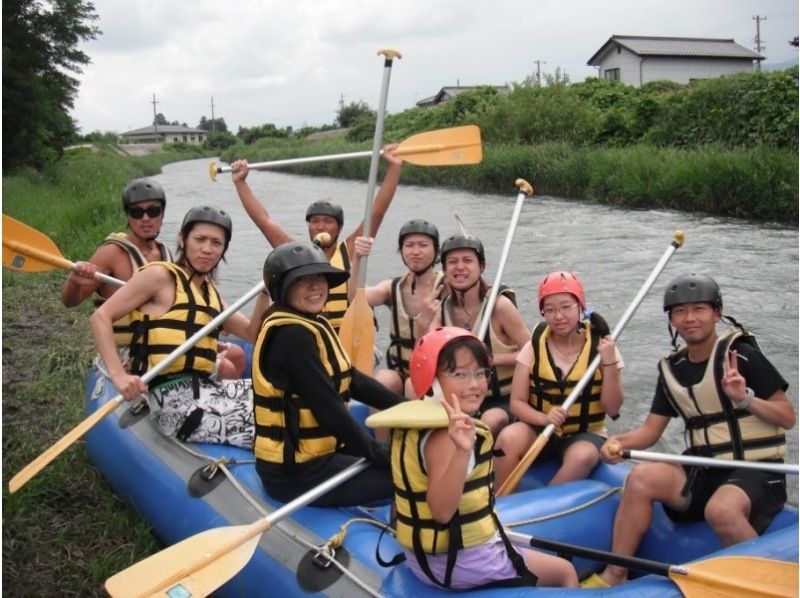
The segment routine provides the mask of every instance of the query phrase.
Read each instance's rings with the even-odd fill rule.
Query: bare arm
[[[530,369],[527,365],[517,362],[515,368],[512,381],[510,403],[510,412],[520,420],[532,425],[541,426],[545,426],[549,423],[546,415],[532,406],[529,401],[530,393]]]
[[[117,290],[114,286],[103,284],[94,277],[95,272],[109,275],[124,281],[128,280],[133,273],[127,253],[121,248],[110,244],[99,246],[87,263],[83,261],[76,262],[77,271],[72,270],[62,286],[61,295],[62,303],[69,308],[74,307],[82,303],[96,290],[104,297],[109,297]]]
[[[764,398],[756,397],[745,407],[748,411],[767,423],[790,429],[795,425],[796,417],[794,409],[783,390],[778,389],[769,397]],[[734,350],[728,352],[725,362],[725,372],[721,381],[721,385],[724,391],[733,404],[738,407],[746,398],[747,388],[745,379],[738,370],[738,352]]]
[[[393,199],[398,185],[402,168],[402,159],[394,156],[393,152],[397,148],[397,144],[384,146],[383,157],[389,165],[386,174],[378,192],[375,196],[371,212],[371,226],[370,233],[373,238],[377,236],[379,229]],[[363,220],[359,225],[346,239],[348,249],[353,255],[355,238],[363,235]]]
[[[249,318],[240,312],[235,313],[224,322],[223,328],[227,333],[234,334],[250,342],[255,342],[258,333],[260,329],[262,315],[269,305],[269,297],[264,293],[259,293],[256,299],[253,309],[251,317]],[[227,304],[223,301],[223,307],[227,309]]]
[[[492,317],[493,322],[497,325],[502,339],[503,336],[505,341],[509,340],[519,348],[525,345],[530,339],[530,335],[519,311],[509,299],[502,295],[498,295]],[[511,353],[500,353],[493,356],[492,364],[496,366],[515,365],[518,351]]]
[[[621,375],[621,371],[619,368],[618,355],[614,341],[609,334],[601,339],[598,345],[598,352],[601,357],[601,362],[600,367],[603,375],[600,401],[606,413],[612,417],[618,416],[623,402],[624,396]]]
[[[89,321],[91,330],[99,353],[104,361],[113,384],[126,399],[131,399],[148,389],[140,378],[126,372],[118,354],[113,332],[113,322],[136,309],[148,306],[155,313],[161,309],[161,314],[174,301],[174,286],[171,273],[163,267],[150,267],[137,273],[122,287],[94,312]]]
[[[239,198],[248,215],[260,230],[272,247],[277,247],[294,239],[285,230],[269,213],[253,192],[246,180],[249,170],[247,160],[237,160],[232,164],[233,172],[232,179]]]

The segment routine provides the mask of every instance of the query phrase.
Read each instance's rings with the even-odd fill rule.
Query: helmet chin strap
[[[427,273],[428,271],[432,269],[435,263],[435,258],[430,264],[421,270],[417,271],[409,270],[413,275],[411,286],[411,290],[412,296],[415,292],[416,287],[417,283],[417,280]],[[408,266],[404,259],[404,263],[408,268]]]

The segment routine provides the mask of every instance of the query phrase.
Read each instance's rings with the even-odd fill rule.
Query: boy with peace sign
[[[789,385],[761,352],[754,339],[731,317],[722,315],[722,297],[717,282],[705,275],[690,274],[677,277],[667,286],[664,301],[675,351],[659,363],[659,379],[650,413],[640,427],[608,439],[601,451],[605,461],[614,462],[620,459],[620,449],[640,449],[652,446],[662,435],[672,417],[681,417],[686,425],[687,454],[723,459],[782,463],[785,450],[785,430],[794,426],[796,414],[785,393]],[[705,519],[726,546],[753,538],[765,530],[786,501],[785,475],[755,469],[715,468],[659,463],[647,463],[636,466],[627,479],[623,496],[615,519],[612,551],[622,555],[633,555],[652,521],[653,502],[661,501],[668,516],[675,521],[699,521]],[[588,586],[616,585],[627,580],[627,569],[609,565],[600,575],[592,575]],[[721,320],[733,324],[724,334],[717,335],[716,324]],[[679,335],[686,345],[677,349],[676,340]]]

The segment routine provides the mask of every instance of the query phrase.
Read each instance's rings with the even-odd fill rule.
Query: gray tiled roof
[[[613,35],[588,61],[588,65],[594,65],[611,45],[617,44],[640,56],[669,56],[746,59],[755,60],[764,60],[763,56],[738,44],[732,39],[683,38]]]
[[[185,133],[207,133],[209,132],[201,129],[181,126],[183,125],[158,125],[157,130],[158,133],[168,134]],[[156,127],[152,125],[136,129],[121,134],[124,135],[131,135],[154,134],[156,131]]]

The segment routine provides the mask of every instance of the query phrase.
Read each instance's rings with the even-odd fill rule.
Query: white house
[[[191,144],[200,144],[205,140],[208,135],[208,131],[200,129],[176,125],[150,125],[120,134],[120,143],[126,144],[157,143],[166,143],[183,142]]]
[[[765,57],[728,39],[682,38],[612,35],[598,51],[589,59],[588,64],[599,68],[599,77],[619,81],[627,85],[640,86],[645,83],[658,80],[667,80],[685,84],[697,79],[706,79],[753,70],[753,61],[764,61]]]

